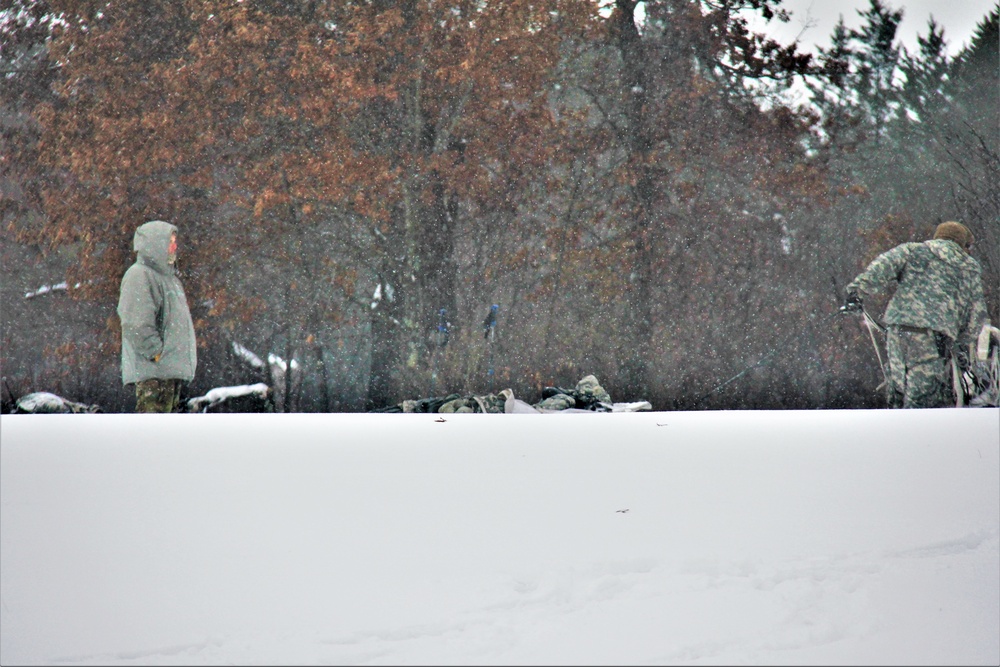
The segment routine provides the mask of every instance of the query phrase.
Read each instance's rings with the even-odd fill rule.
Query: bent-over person
[[[895,291],[888,304],[884,315],[889,363],[887,397],[890,408],[928,408],[955,405],[950,363],[953,349],[962,349],[975,340],[988,317],[982,283],[982,270],[979,262],[968,254],[975,239],[970,230],[959,222],[949,221],[938,225],[931,241],[903,243],[879,255],[847,287],[846,312],[862,309],[863,294],[883,292],[895,283]]]

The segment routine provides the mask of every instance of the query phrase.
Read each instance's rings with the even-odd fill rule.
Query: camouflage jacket
[[[880,255],[848,285],[848,290],[857,289],[864,293],[875,293],[883,291],[893,282],[897,283],[896,290],[886,309],[884,320],[887,325],[904,325],[929,328],[944,334],[962,345],[973,341],[988,318],[981,278],[982,271],[978,262],[951,240],[937,240],[904,243]]]

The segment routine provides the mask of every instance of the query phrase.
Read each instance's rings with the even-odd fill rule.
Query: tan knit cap
[[[956,242],[959,246],[965,249],[971,246],[974,241],[974,236],[970,230],[962,224],[954,221],[948,221],[938,225],[933,238],[949,240]]]

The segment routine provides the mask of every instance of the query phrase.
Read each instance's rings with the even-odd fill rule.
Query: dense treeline
[[[941,220],[960,219],[976,233],[992,320],[1000,322],[1000,202],[995,7],[960,54],[950,56],[942,29],[931,21],[914,54],[895,40],[902,11],[872,0],[857,31],[838,25],[830,48],[810,56],[750,31],[747,16],[787,21],[778,0],[531,0],[355,0],[150,0],[117,3],[59,0],[18,0],[0,14],[2,188],[4,397],[45,389],[118,411],[129,403],[118,378],[119,329],[113,309],[137,224],[157,217],[182,229],[180,263],[200,342],[199,375],[189,392],[258,379],[232,345],[297,363],[298,372],[263,379],[282,383],[282,410],[365,410],[420,396],[505,388],[532,401],[545,385],[572,386],[584,374],[595,373],[616,400],[648,400],[658,409],[878,406],[881,377],[867,333],[855,319],[835,316],[844,286],[876,253],[898,242],[925,238]],[[492,304],[499,305],[496,339],[485,340],[480,323]],[[25,292],[62,279],[68,289],[28,300]],[[790,89],[808,90],[809,104],[787,103]],[[450,328],[446,346],[439,330],[442,308]]]

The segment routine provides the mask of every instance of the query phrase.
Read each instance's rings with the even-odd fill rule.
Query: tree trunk
[[[429,352],[433,349],[433,335],[438,323],[438,313],[443,307],[449,313],[456,313],[457,264],[455,258],[455,216],[457,207],[448,198],[443,184],[437,174],[433,174],[436,182],[432,183],[433,203],[420,222],[420,237],[419,247],[421,269],[415,277],[420,293],[420,313],[414,313],[413,321],[419,322],[419,332]]]
[[[401,352],[405,344],[404,333],[402,329],[403,309],[403,289],[384,279],[381,284],[382,296],[376,307],[371,310],[371,369],[365,409],[370,410],[394,404],[399,402],[401,390],[400,374],[403,357]]]
[[[651,301],[653,270],[653,250],[651,243],[653,221],[654,189],[652,176],[649,169],[650,135],[649,121],[646,110],[646,81],[643,43],[634,21],[635,0],[617,0],[613,21],[613,34],[622,59],[624,104],[627,121],[627,135],[625,142],[630,157],[628,168],[636,174],[633,206],[634,226],[631,247],[633,259],[625,308],[624,322],[626,339],[622,362],[623,389],[628,395],[643,396],[649,394],[648,346],[653,336]]]

